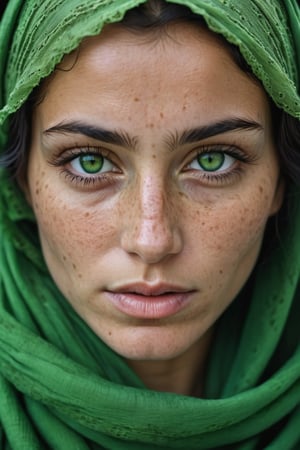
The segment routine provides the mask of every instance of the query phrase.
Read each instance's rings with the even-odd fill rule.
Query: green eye
[[[225,160],[225,154],[222,152],[207,152],[209,153],[205,153],[198,155],[197,160],[197,161],[201,168],[205,171],[211,172],[219,170],[223,165]]]
[[[101,175],[107,172],[113,171],[115,166],[111,161],[100,153],[94,153],[84,153],[80,154],[76,157],[70,161],[70,168],[75,174],[79,174],[81,176],[87,176]]]
[[[104,160],[103,156],[101,155],[87,154],[88,155],[83,155],[79,157],[79,163],[81,167],[86,173],[90,174],[94,174],[99,172],[103,168]]]

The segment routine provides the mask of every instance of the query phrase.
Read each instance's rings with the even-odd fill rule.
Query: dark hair
[[[149,1],[127,12],[120,25],[133,32],[139,33],[143,32],[151,35],[160,34],[167,31],[170,24],[183,22],[193,23],[199,26],[207,28],[203,18],[195,14],[187,7],[176,4],[168,3],[163,0],[147,0]],[[10,119],[8,147],[6,151],[0,160],[0,165],[8,168],[13,176],[18,176],[24,173],[27,157],[27,150],[30,144],[31,132],[31,120],[33,109],[40,99],[40,89],[36,88],[25,103]],[[271,108],[274,134],[274,138],[280,159],[282,171],[285,176],[300,185],[300,121],[277,107],[271,99],[269,99]],[[220,35],[216,35],[228,50],[238,67],[260,83],[254,75],[237,47],[229,43]]]

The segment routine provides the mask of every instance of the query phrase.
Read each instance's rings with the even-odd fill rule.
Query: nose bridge
[[[138,254],[146,263],[154,263],[159,261],[168,255],[178,253],[181,248],[181,240],[178,228],[175,224],[175,212],[162,177],[149,175],[151,176],[141,177],[133,199],[134,205],[132,218],[133,222],[127,228],[125,239],[123,239],[123,246],[127,252]]]
[[[139,200],[139,211],[140,217],[142,221],[153,222],[160,221],[165,219],[164,217],[167,212],[166,210],[167,206],[166,195],[165,187],[160,179],[152,176],[148,176],[143,180],[141,180],[140,187],[139,192],[140,190]]]
[[[135,225],[136,233],[134,239],[136,239],[136,244],[142,249],[146,251],[160,252],[167,251],[172,247],[173,235],[173,229],[172,210],[166,189],[161,176],[150,176],[140,179],[139,193],[137,200],[137,208],[135,220]]]

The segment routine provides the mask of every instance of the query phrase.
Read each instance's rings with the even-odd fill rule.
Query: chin
[[[177,337],[173,335],[165,330],[152,329],[151,332],[148,328],[144,334],[140,329],[133,335],[132,331],[127,337],[125,334],[116,336],[116,339],[105,339],[106,344],[121,356],[128,360],[143,361],[165,361],[177,358],[186,353],[192,346],[193,348],[196,343],[190,340],[182,339],[182,335]]]

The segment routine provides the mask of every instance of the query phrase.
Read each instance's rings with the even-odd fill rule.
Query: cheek
[[[108,242],[111,246],[116,240],[115,218],[110,207],[86,206],[77,200],[72,201],[72,195],[68,198],[52,189],[50,183],[39,181],[39,187],[32,192],[31,198],[38,224],[40,237],[44,255],[50,270],[57,283],[62,286],[62,279],[65,283],[67,278],[74,279],[83,278],[86,271],[90,268],[94,261],[108,251]]]
[[[251,191],[251,193],[239,194],[224,197],[223,195],[216,199],[189,212],[189,219],[186,222],[190,224],[189,230],[190,240],[190,246],[195,245],[199,247],[199,255],[204,254],[208,257],[214,257],[223,266],[228,263],[232,264],[239,261],[248,253],[260,246],[263,236],[266,224],[270,214],[273,196],[273,191],[270,187],[266,188],[262,184]],[[184,217],[188,217],[186,213]]]

